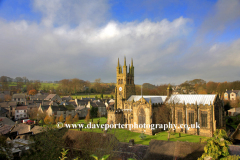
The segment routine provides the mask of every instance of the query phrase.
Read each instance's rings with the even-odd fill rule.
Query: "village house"
[[[235,90],[231,89],[233,90],[227,90],[227,88],[224,94],[224,100],[232,100],[230,101],[237,100],[240,96],[240,90]]]
[[[41,93],[39,90],[38,93],[36,95],[30,96],[30,100],[43,100],[50,94],[46,93]]]
[[[0,107],[5,109],[8,110],[9,114],[8,112],[8,117],[11,118],[15,116],[15,109],[17,105],[17,102],[1,102],[0,105]]]
[[[19,104],[25,104],[26,100],[26,95],[24,94],[13,94],[12,99],[12,101],[14,101],[18,103]]]
[[[62,99],[56,94],[50,94],[43,100],[52,101],[53,101],[57,103],[61,103],[62,101]]]
[[[71,96],[63,96],[62,99],[62,101],[67,102],[71,100],[72,100]]]
[[[17,106],[15,110],[15,119],[20,119],[27,118],[28,117],[27,112],[28,106]]]

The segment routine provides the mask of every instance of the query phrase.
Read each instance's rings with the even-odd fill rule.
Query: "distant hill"
[[[144,83],[143,86],[143,88],[148,89],[155,89],[156,87],[156,86],[149,83]]]

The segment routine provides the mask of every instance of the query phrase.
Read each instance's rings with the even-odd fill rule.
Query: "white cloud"
[[[52,80],[60,80],[66,78],[78,78],[92,81],[97,78],[101,78],[104,82],[115,82],[115,70],[118,56],[123,66],[123,57],[126,56],[128,65],[130,61],[133,57],[135,69],[135,80],[138,84],[146,82],[155,84],[166,83],[178,83],[196,78],[201,78],[208,80],[222,81],[227,80],[223,75],[229,75],[224,72],[230,70],[237,76],[230,76],[233,78],[237,77],[239,64],[237,60],[240,59],[239,54],[240,40],[235,41],[231,44],[218,43],[210,44],[201,43],[192,47],[188,38],[192,31],[191,25],[193,21],[187,18],[179,17],[172,21],[165,19],[155,22],[147,19],[141,22],[128,22],[122,23],[111,20],[107,21],[107,16],[109,5],[104,1],[49,1],[40,1],[36,0],[34,4],[35,9],[43,13],[43,17],[40,24],[23,21],[8,22],[0,19],[0,45],[1,51],[0,68],[0,72],[4,75],[12,77],[19,76],[26,76],[31,79]],[[204,26],[207,28],[212,26]],[[224,71],[223,73],[218,70]]]

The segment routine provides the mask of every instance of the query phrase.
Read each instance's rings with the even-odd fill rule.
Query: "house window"
[[[20,98],[18,98],[18,101],[20,101]]]
[[[194,112],[192,111],[193,112],[189,112],[188,115],[188,121],[189,125],[194,124]]]
[[[19,113],[18,109],[17,112],[18,113]]]
[[[183,124],[182,117],[182,112],[180,111],[176,112],[178,113],[178,124]]]
[[[16,115],[16,117],[19,117],[19,115]]]
[[[26,110],[23,111],[26,113]]]
[[[234,94],[231,95],[234,96]]]
[[[205,111],[201,113],[201,127],[207,127],[207,112]]]

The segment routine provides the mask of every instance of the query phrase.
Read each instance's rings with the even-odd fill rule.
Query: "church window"
[[[194,112],[192,111],[188,113],[188,121],[189,125],[194,124]]]
[[[142,107],[139,111],[138,118],[138,124],[144,124],[145,122],[145,112],[143,108]]]
[[[178,124],[183,124],[182,116],[182,112],[180,111],[176,112],[178,113]]]
[[[201,114],[201,127],[207,127],[207,112],[205,111],[204,110]]]

